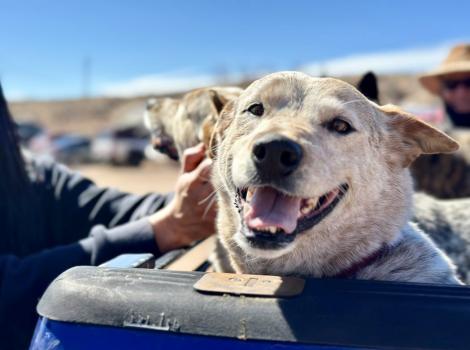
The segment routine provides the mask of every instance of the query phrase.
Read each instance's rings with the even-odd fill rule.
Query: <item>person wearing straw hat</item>
[[[459,142],[460,148],[457,152],[450,154],[438,154],[421,156],[412,164],[411,171],[415,180],[415,186],[416,190],[425,192],[434,196],[445,199],[470,197],[470,44],[461,44],[452,48],[443,62],[435,69],[430,72],[419,77],[420,82],[424,88],[441,99],[445,109],[438,112],[439,115],[446,115],[444,122],[440,126],[455,139]]]
[[[456,127],[462,127],[466,128],[470,127],[470,44],[461,44],[452,48],[448,55],[441,65],[432,71],[418,78],[420,82],[429,92],[440,97],[444,103],[445,111],[450,121]]]

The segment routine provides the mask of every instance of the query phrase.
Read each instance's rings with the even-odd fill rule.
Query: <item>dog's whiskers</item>
[[[217,192],[221,190],[222,188],[222,186],[219,186],[215,188],[214,189],[207,197],[203,199],[198,202],[198,205],[201,205],[210,200],[217,194]]]
[[[339,186],[338,189],[340,191],[341,195],[344,195],[347,191],[348,190],[347,185],[343,184]]]
[[[216,197],[214,195],[205,209],[203,214],[202,217],[205,218],[206,218],[207,215],[212,206],[214,205],[216,201]]]

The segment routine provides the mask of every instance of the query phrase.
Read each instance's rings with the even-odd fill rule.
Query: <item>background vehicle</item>
[[[76,134],[60,134],[52,136],[53,153],[56,160],[63,163],[69,164],[73,164],[90,162],[91,158],[90,152],[91,148],[91,142],[90,138]]]
[[[17,130],[21,145],[30,151],[35,154],[52,154],[52,141],[50,137],[46,131],[42,126],[37,123],[31,122],[24,122],[22,123],[17,123]]]
[[[149,137],[147,131],[140,125],[138,126],[129,126],[106,130],[98,135],[93,141],[91,147],[92,158],[96,161],[107,162],[117,165],[125,165],[138,166],[145,157],[145,150],[149,142]]]

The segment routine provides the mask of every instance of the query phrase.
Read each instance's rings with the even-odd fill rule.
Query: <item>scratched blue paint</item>
[[[140,350],[155,349],[185,350],[189,349],[258,350],[329,350],[352,349],[352,348],[280,342],[264,341],[249,341],[229,338],[191,335],[179,333],[171,333],[162,331],[146,330],[89,325],[54,321],[42,318],[38,322],[29,350],[65,350],[124,349]]]

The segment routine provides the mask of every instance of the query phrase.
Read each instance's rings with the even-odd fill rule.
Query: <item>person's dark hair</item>
[[[1,230],[3,234],[0,237],[0,251],[14,253],[19,255],[26,254],[28,250],[27,244],[23,244],[23,235],[27,233],[33,226],[36,222],[30,214],[35,210],[35,197],[33,194],[31,181],[28,174],[24,159],[20,149],[16,126],[11,116],[1,85],[0,86],[0,218],[6,221],[0,223]],[[34,235],[34,232],[28,233]]]

